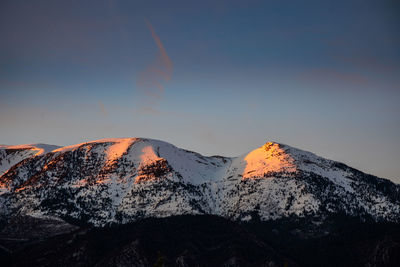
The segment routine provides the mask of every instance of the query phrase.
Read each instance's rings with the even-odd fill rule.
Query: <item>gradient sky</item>
[[[145,137],[163,140],[183,148],[209,155],[237,156],[262,145],[267,141],[276,141],[313,152],[321,156],[340,161],[366,172],[400,182],[400,7],[399,1],[349,1],[277,1],[75,1],[3,1],[0,6],[0,144],[43,143],[67,145],[108,137]]]

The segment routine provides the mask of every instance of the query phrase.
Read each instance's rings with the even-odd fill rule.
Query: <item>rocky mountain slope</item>
[[[4,172],[0,177],[0,215],[5,221],[17,214],[38,217],[48,216],[73,220],[99,226],[115,223],[126,223],[149,217],[163,217],[188,214],[212,214],[239,221],[259,220],[264,221],[293,217],[312,217],[317,224],[328,216],[339,214],[368,220],[392,222],[400,222],[400,186],[389,181],[360,172],[341,163],[325,159],[308,152],[284,145],[270,142],[242,156],[231,158],[217,156],[207,157],[182,149],[161,141],[139,138],[125,138],[121,139],[105,139],[56,149],[49,152],[44,149],[42,153],[34,153],[36,149],[11,150],[15,148],[0,147],[0,167]]]
[[[60,147],[58,146],[42,144],[27,144],[25,145],[18,145],[12,146],[0,145],[0,175],[4,174],[9,168],[21,161],[27,158],[44,154],[53,150],[54,150]]]

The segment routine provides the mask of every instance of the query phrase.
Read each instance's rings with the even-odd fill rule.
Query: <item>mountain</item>
[[[60,146],[41,144],[26,144],[24,145],[13,145],[15,146],[0,145],[0,175],[6,172],[10,167],[27,158],[44,154],[61,147]]]
[[[104,139],[66,147],[38,145],[0,146],[0,260],[4,266],[392,266],[400,265],[400,186],[387,180],[366,174],[347,166],[286,145],[270,142],[246,154],[232,158],[218,156],[206,157],[161,141],[141,138],[124,138],[120,139]]]
[[[400,185],[356,170],[341,163],[319,157],[311,153],[278,143],[269,142],[249,153],[232,158],[218,156],[206,157],[197,153],[178,148],[165,142],[142,138],[101,139],[99,140],[51,150],[46,146],[0,147],[1,170],[7,170],[0,176],[0,215],[5,222],[16,215],[27,215],[38,218],[62,218],[70,221],[97,226],[134,222],[144,218],[156,217],[160,218],[177,215],[194,215],[207,214],[218,215],[234,221],[268,221],[289,218],[312,218],[315,226],[334,216],[354,217],[367,221],[400,223]]]

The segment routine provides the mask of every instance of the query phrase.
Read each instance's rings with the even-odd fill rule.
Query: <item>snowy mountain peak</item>
[[[243,174],[243,179],[252,178],[258,178],[267,177],[275,173],[281,172],[284,173],[293,173],[297,171],[297,168],[294,160],[290,154],[286,152],[282,145],[272,142],[267,142],[267,143],[245,155],[244,160],[246,165]]]
[[[116,147],[113,148],[116,149],[121,152],[121,149],[129,147],[130,144],[138,140],[140,140],[140,138],[104,138],[106,139],[102,139],[81,143],[77,144],[63,147],[59,147],[59,148],[53,151],[54,152],[65,152],[75,150],[81,147],[98,145],[101,144],[112,144]],[[109,152],[112,154],[113,150]]]
[[[270,142],[266,142],[262,147],[264,149],[267,151],[268,151],[272,148],[273,149],[279,148],[281,147],[280,144],[274,142],[268,141]]]
[[[0,176],[8,170],[9,168],[23,160],[31,157],[43,155],[60,147],[59,146],[44,144],[24,144],[22,145],[0,145]]]
[[[30,150],[34,152],[35,154],[33,155],[37,156],[47,153],[56,149],[60,147],[59,146],[44,144],[24,144],[20,145],[0,145],[0,150],[16,150],[14,151],[21,150]]]
[[[400,185],[360,172],[341,163],[319,157],[309,152],[273,142],[268,142],[262,146],[244,155],[233,158],[215,156],[207,157],[197,153],[178,148],[171,144],[161,141],[142,138],[112,138],[98,140],[55,149],[49,152],[42,146],[17,146],[0,148],[0,169],[4,170],[0,177],[0,216],[6,218],[14,214],[28,214],[34,216],[50,215],[58,217],[68,217],[81,220],[97,225],[113,222],[125,223],[146,217],[161,217],[183,214],[216,214],[236,220],[248,220],[254,218],[266,220],[292,216],[312,216],[323,217],[329,214],[347,214],[351,216],[365,216],[384,221],[400,221]]]

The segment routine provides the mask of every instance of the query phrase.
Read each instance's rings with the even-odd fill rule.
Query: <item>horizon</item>
[[[35,3],[28,1],[2,1],[0,11],[0,33],[4,40],[0,44],[0,142],[9,145],[41,143],[65,146],[106,138],[134,136],[160,140],[205,155],[237,156],[250,151],[269,141],[280,143],[311,152],[319,156],[341,162],[364,172],[400,183],[400,49],[399,15],[400,4],[394,1],[309,1],[291,4],[273,1],[206,1],[202,2],[172,1],[167,3],[154,1],[139,2],[111,0],[107,1],[67,2],[46,0]]]

